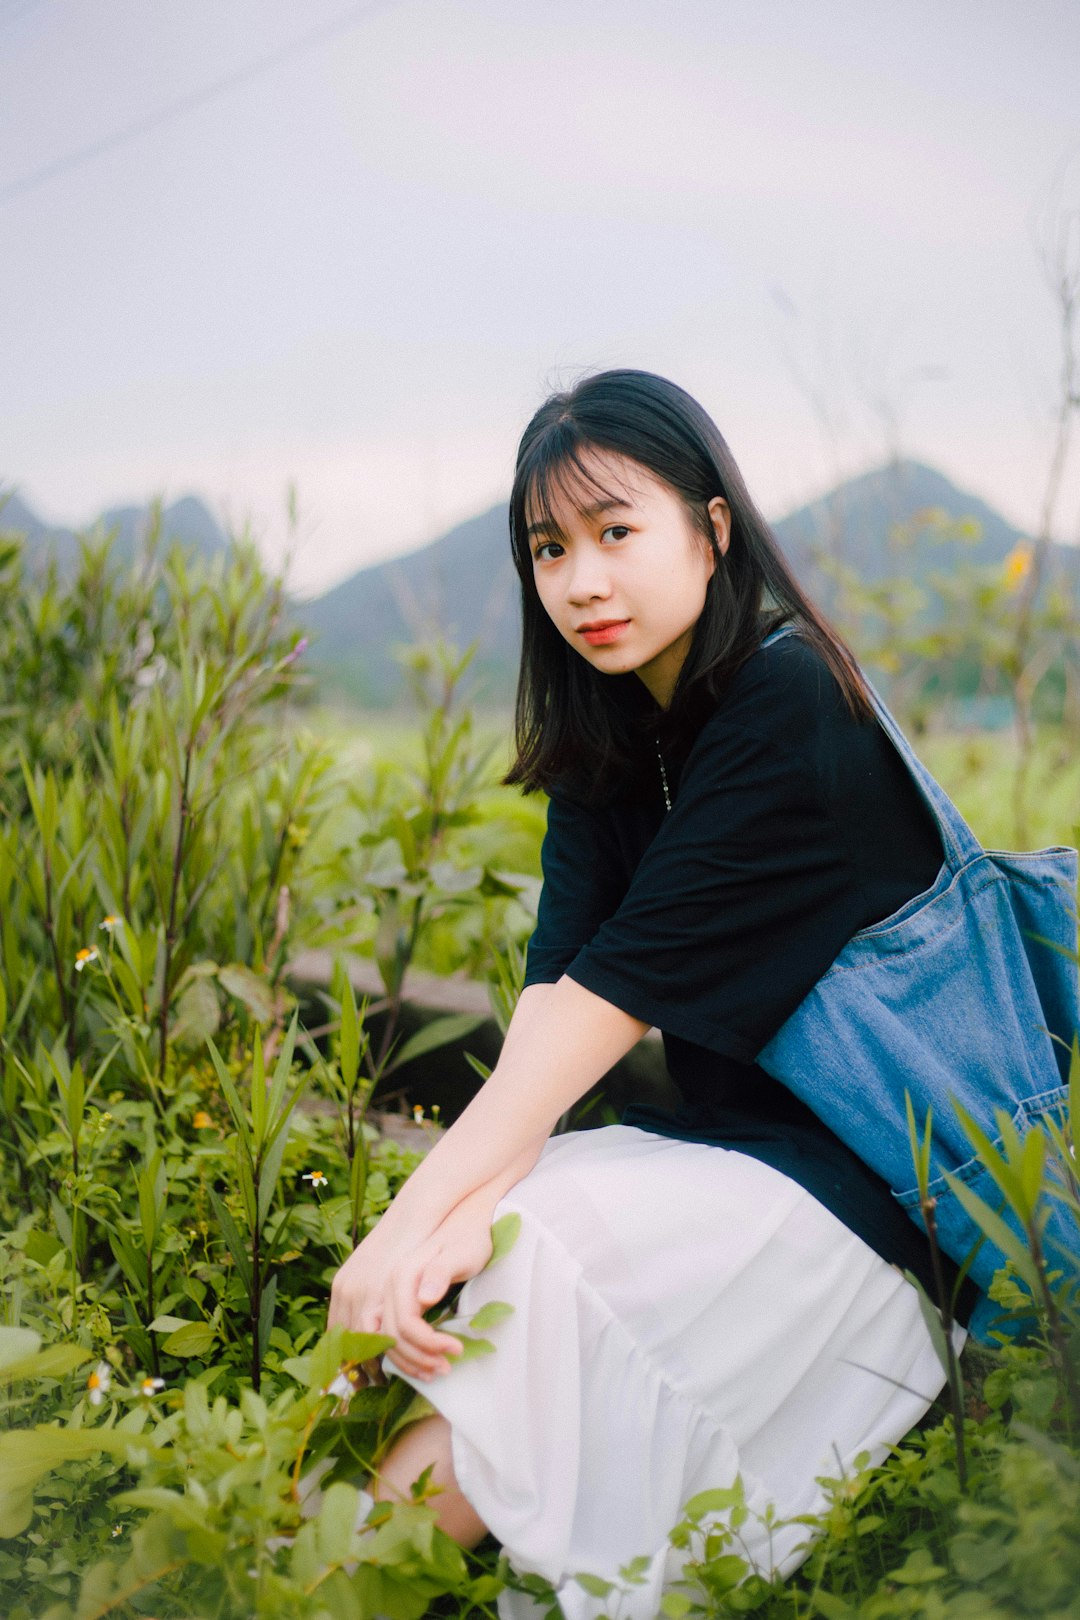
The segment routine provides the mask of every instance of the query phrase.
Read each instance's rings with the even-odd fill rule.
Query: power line
[[[96,141],[63,156],[18,179],[0,187],[0,205],[31,191],[50,180],[196,109],[289,60],[324,43],[380,12],[391,8],[399,0],[366,0],[333,21],[266,55]]]

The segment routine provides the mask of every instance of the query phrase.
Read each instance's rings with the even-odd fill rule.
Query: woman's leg
[[[376,1500],[410,1500],[410,1486],[426,1468],[433,1465],[432,1483],[441,1487],[440,1494],[433,1497],[430,1504],[438,1515],[438,1527],[464,1548],[474,1548],[484,1537],[488,1530],[461,1492],[453,1472],[450,1423],[442,1415],[435,1413],[409,1426],[387,1454],[373,1484],[373,1494]]]

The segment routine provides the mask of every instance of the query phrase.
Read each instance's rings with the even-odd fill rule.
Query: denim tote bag
[[[859,931],[754,1060],[798,1096],[882,1178],[921,1229],[903,1094],[909,1091],[920,1128],[929,1105],[933,1112],[930,1188],[941,1248],[961,1263],[982,1234],[943,1177],[949,1170],[995,1209],[1002,1203],[995,1183],[976,1158],[951,1103],[956,1098],[995,1142],[1001,1141],[996,1112],[1003,1109],[1021,1133],[1040,1116],[1056,1113],[1066,1105],[1069,1049],[1080,1023],[1080,988],[1075,958],[1078,852],[1066,846],[1023,853],[984,850],[952,802],[915,754],[883,701],[867,682],[878,718],[917,784],[938,825],[945,859],[934,885],[885,919]],[[982,1292],[969,1327],[981,1339],[998,1310],[984,1293],[1004,1257],[987,1239],[973,1259],[969,1274]],[[1048,1262],[1080,1253],[1080,1227],[1054,1198],[1046,1235]],[[763,644],[795,630],[785,625]]]

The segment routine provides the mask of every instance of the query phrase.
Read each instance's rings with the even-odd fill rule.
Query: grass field
[[[982,843],[989,848],[1005,849],[1021,847],[1016,838],[1012,802],[1017,747],[1011,730],[988,732],[928,733],[916,742],[916,751],[953,799]],[[420,726],[414,717],[382,711],[365,712],[319,708],[301,711],[301,722],[330,745],[342,770],[361,775],[378,760],[392,760],[407,766],[420,761]],[[1076,845],[1080,834],[1080,742],[1059,731],[1045,731],[1039,738],[1029,789],[1031,831],[1024,847],[1037,848],[1052,844]],[[481,742],[495,745],[490,769],[491,809],[504,797],[520,807],[512,819],[516,828],[533,828],[537,857],[544,824],[542,806],[535,797],[525,806],[518,791],[498,788],[496,780],[510,758],[511,717],[485,713],[476,716],[476,735]],[[526,869],[538,872],[538,863],[530,861]]]

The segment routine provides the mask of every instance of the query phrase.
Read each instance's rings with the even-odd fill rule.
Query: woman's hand
[[[382,1333],[392,1333],[395,1343],[386,1356],[398,1370],[425,1381],[440,1372],[450,1372],[449,1356],[461,1356],[461,1341],[424,1321],[424,1312],[443,1298],[455,1283],[463,1283],[483,1270],[491,1258],[491,1220],[497,1198],[484,1186],[455,1208],[409,1262],[393,1272],[382,1315]]]
[[[336,1273],[332,1283],[327,1327],[342,1326],[349,1330],[365,1333],[382,1333],[385,1301],[391,1278],[398,1267],[407,1264],[429,1233],[409,1237],[403,1233],[396,1236],[385,1215],[377,1227],[365,1237]]]
[[[388,1358],[399,1370],[425,1381],[435,1374],[449,1372],[448,1356],[462,1353],[461,1341],[439,1331],[424,1319],[424,1312],[443,1298],[453,1284],[466,1281],[484,1269],[492,1254],[491,1224],[496,1197],[487,1189],[480,1189],[455,1208],[426,1243],[404,1265],[394,1270],[385,1299],[382,1331],[395,1336],[395,1346],[387,1352]]]
[[[454,1283],[466,1280],[483,1269],[492,1253],[491,1224],[494,1208],[502,1192],[501,1186],[486,1186],[461,1202],[428,1238],[408,1240],[401,1233],[388,1235],[383,1222],[365,1238],[337,1273],[332,1284],[328,1326],[340,1325],[355,1331],[386,1334],[397,1341],[388,1356],[401,1371],[426,1379],[436,1371],[448,1371],[447,1353],[458,1354],[463,1350],[460,1341],[438,1331],[425,1321],[422,1313],[440,1300]],[[378,1362],[364,1364],[369,1377],[378,1377]]]

